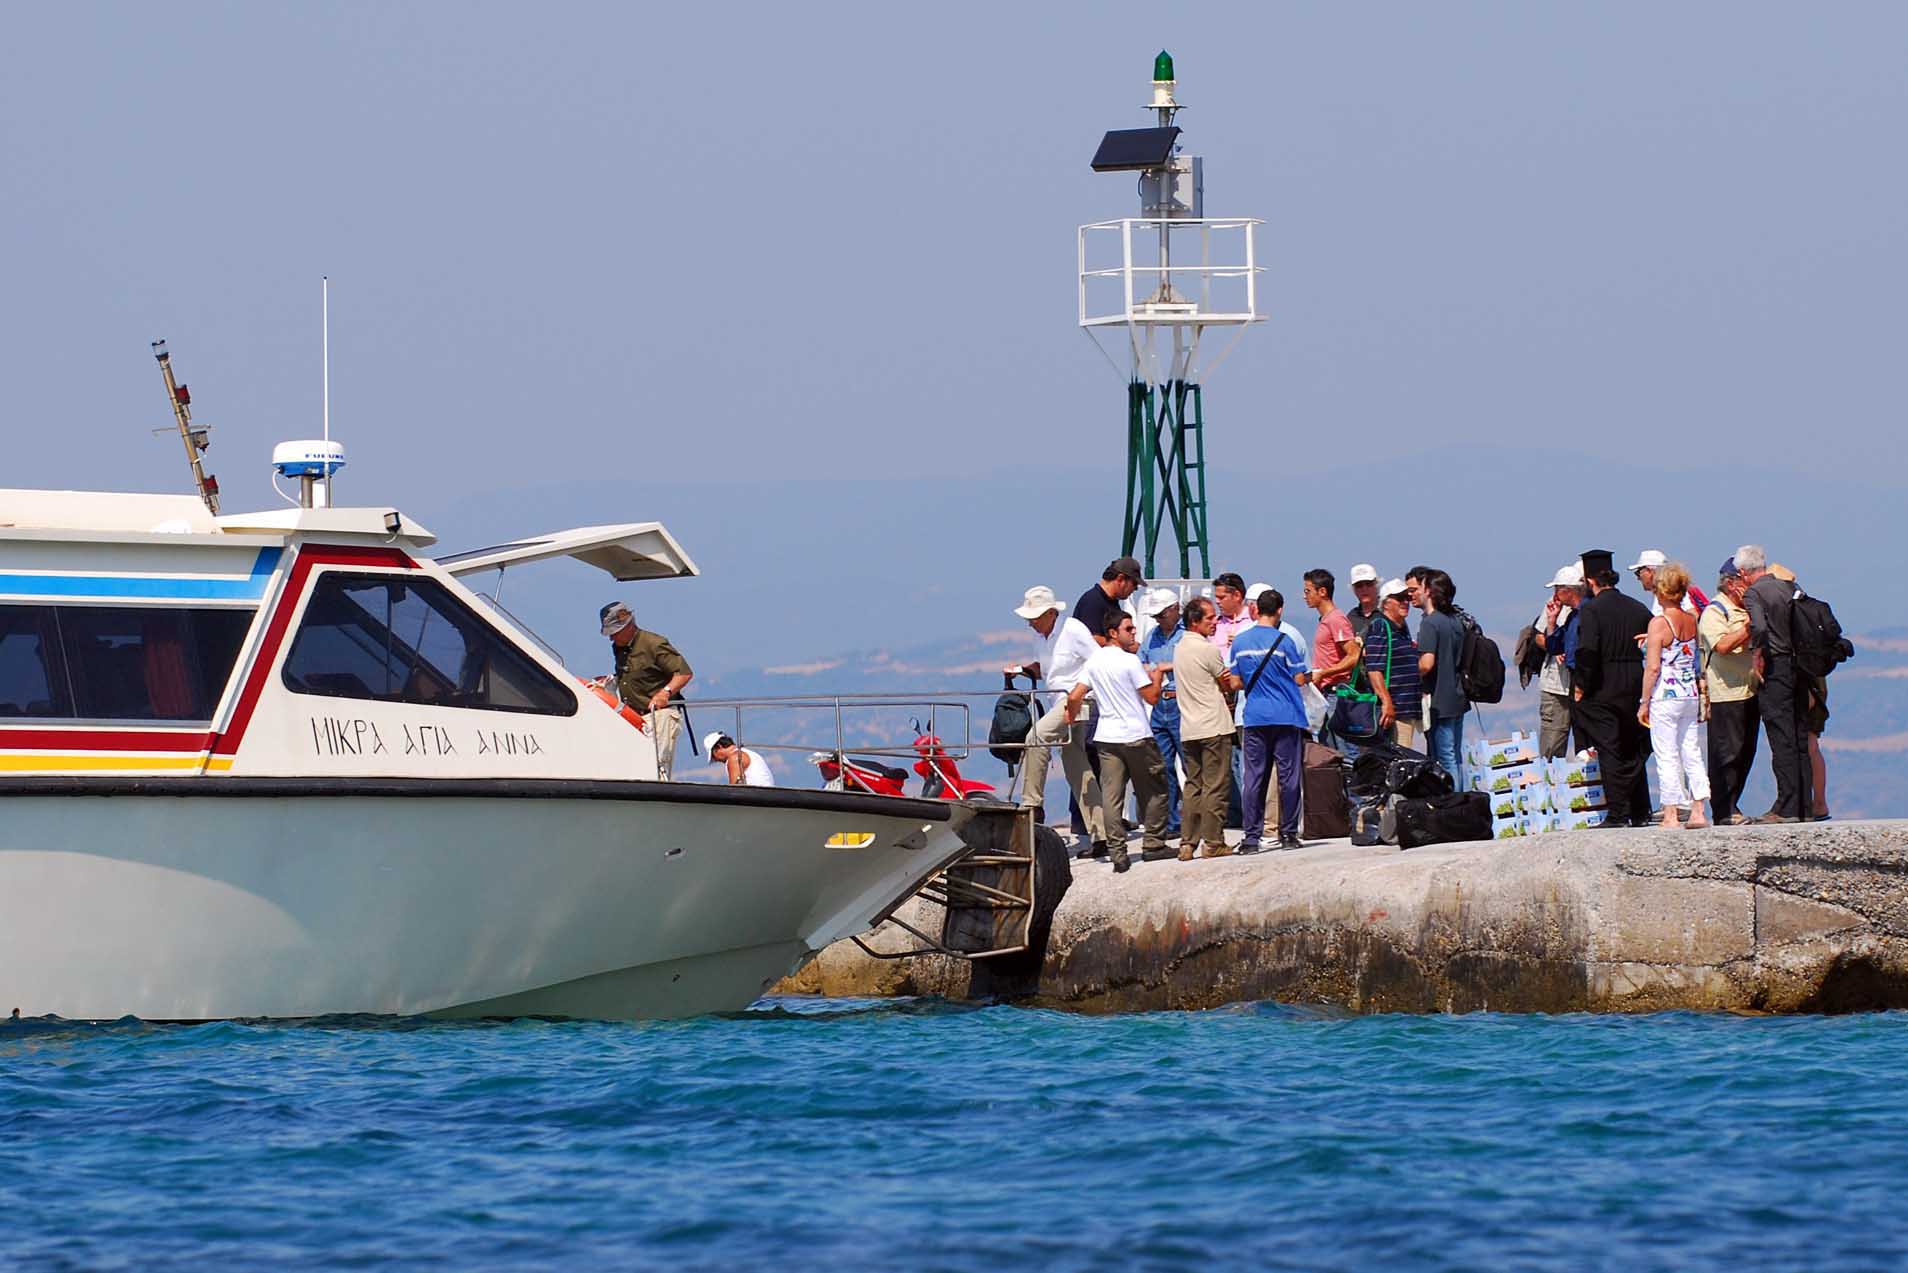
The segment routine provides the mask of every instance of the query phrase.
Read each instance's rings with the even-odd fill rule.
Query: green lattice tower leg
[[[1175,380],[1157,388],[1139,381],[1129,383],[1128,416],[1127,496],[1122,545],[1123,554],[1140,556],[1146,574],[1155,575],[1161,530],[1170,530],[1177,551],[1179,578],[1209,577],[1202,397],[1200,385]],[[1195,551],[1200,565],[1198,575],[1192,569]]]

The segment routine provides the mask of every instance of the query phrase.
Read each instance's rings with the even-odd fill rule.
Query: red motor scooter
[[[991,794],[995,789],[991,784],[963,779],[956,763],[938,736],[922,732],[918,719],[914,724],[917,731],[912,747],[920,758],[912,768],[923,780],[921,799],[963,799],[982,794]],[[886,796],[905,796],[906,770],[866,758],[854,758],[829,752],[815,752],[811,756],[829,790],[857,791]]]
[[[932,734],[921,733],[914,739],[913,748],[921,758],[912,767],[923,779],[922,797],[926,798],[963,799],[979,794],[991,794],[996,789],[991,784],[963,779],[955,761],[946,751],[940,739]]]

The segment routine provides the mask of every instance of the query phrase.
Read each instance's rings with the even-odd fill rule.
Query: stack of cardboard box
[[[1554,831],[1575,830],[1599,825],[1606,816],[1600,769],[1593,752],[1586,758],[1568,756],[1548,762],[1538,759],[1535,739],[1518,731],[1505,740],[1479,740],[1466,744],[1465,763],[1469,789],[1487,794],[1491,801],[1494,838],[1507,839]]]

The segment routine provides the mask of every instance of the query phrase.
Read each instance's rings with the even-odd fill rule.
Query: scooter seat
[[[850,757],[848,763],[857,767],[879,775],[898,784],[906,781],[908,775],[904,768],[892,767],[875,760],[864,758]]]

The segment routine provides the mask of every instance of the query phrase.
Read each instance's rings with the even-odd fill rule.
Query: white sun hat
[[[1015,608],[1014,613],[1024,619],[1031,620],[1051,611],[1065,611],[1066,604],[1060,601],[1050,587],[1043,585],[1028,588],[1024,594],[1023,604]]]
[[[1552,588],[1561,587],[1582,588],[1584,581],[1584,576],[1580,561],[1568,564],[1558,569],[1547,586]]]
[[[1661,568],[1669,562],[1662,550],[1652,549],[1642,551],[1637,560],[1630,565],[1629,570],[1633,572],[1643,568]]]
[[[1179,596],[1171,589],[1162,587],[1150,590],[1141,609],[1143,615],[1150,618],[1157,616],[1167,609],[1180,604]]]
[[[1379,594],[1381,599],[1396,596],[1403,596],[1408,598],[1409,588],[1402,578],[1393,578],[1383,583],[1380,587]]]
[[[1367,563],[1359,563],[1351,568],[1349,575],[1349,582],[1353,584],[1364,582],[1376,582],[1381,578],[1374,565]]]

